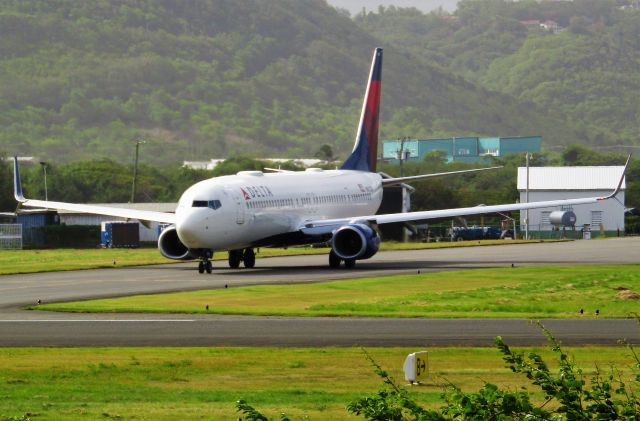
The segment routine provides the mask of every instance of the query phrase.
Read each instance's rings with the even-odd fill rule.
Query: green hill
[[[414,9],[387,8],[376,13],[356,16],[355,20],[361,28],[368,28],[373,35],[407,49],[415,56],[419,56],[488,90],[507,94],[522,102],[531,103],[564,120],[567,127],[576,128],[578,143],[596,146],[640,144],[640,73],[640,10],[624,8],[626,1],[598,0],[551,2],[488,0],[463,0],[453,15],[436,13],[424,14]],[[546,22],[551,20],[561,26],[558,31],[545,30],[534,24],[527,28],[522,22],[533,21]]]
[[[581,138],[561,116],[531,102],[513,98],[518,93],[490,91],[405,47],[394,43],[368,25],[359,25],[322,1],[304,0],[216,0],[181,2],[143,0],[81,1],[14,0],[0,2],[0,149],[11,154],[46,156],[58,161],[105,157],[130,161],[135,137],[143,137],[148,141],[142,148],[143,162],[158,164],[225,156],[236,153],[258,156],[310,156],[324,143],[330,143],[342,157],[350,150],[357,121],[372,49],[377,46],[385,47],[381,136],[500,135],[543,134],[548,144],[576,142]]]

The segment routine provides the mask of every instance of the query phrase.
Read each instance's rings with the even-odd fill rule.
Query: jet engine
[[[366,224],[357,223],[342,226],[334,232],[331,243],[334,253],[343,260],[356,260],[367,259],[371,257],[378,251],[380,243],[380,238],[375,230]]]
[[[161,233],[158,239],[158,248],[161,254],[169,259],[180,260],[190,260],[194,258],[190,251],[180,240],[176,231],[176,227],[172,225],[165,228]]]

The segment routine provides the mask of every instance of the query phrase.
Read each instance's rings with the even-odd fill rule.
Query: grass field
[[[26,273],[69,270],[103,268],[170,263],[176,263],[176,261],[164,258],[156,248],[139,248],[137,249],[63,249],[41,250],[0,250],[0,275]],[[488,240],[484,241],[469,241],[449,243],[405,243],[383,242],[381,248],[383,250],[401,250],[450,247],[465,247],[483,245],[509,244],[540,241],[521,241]],[[288,249],[260,249],[257,258],[277,256],[311,254],[328,254],[329,248],[296,247]],[[214,260],[226,260],[228,255],[225,251],[214,255]]]
[[[83,312],[139,312],[202,313],[297,316],[433,317],[446,318],[549,318],[596,317],[594,313],[598,308],[601,317],[626,317],[633,312],[637,312],[640,304],[640,265],[585,266],[552,266],[482,269],[335,281],[313,284],[255,286],[165,294],[145,295],[70,303],[50,304],[32,307],[38,309]],[[579,315],[579,309],[584,309],[585,315]]]
[[[0,352],[0,419],[65,420],[107,419],[169,420],[186,419],[236,420],[235,401],[242,398],[270,417],[277,419],[283,410],[295,420],[357,419],[348,414],[345,408],[348,402],[364,394],[378,390],[382,384],[358,348],[77,348],[73,349],[19,348],[2,348]],[[529,384],[524,376],[513,374],[505,368],[497,350],[490,348],[431,348],[429,356],[431,377],[423,386],[410,388],[412,394],[422,405],[439,407],[439,396],[447,379],[468,391],[478,390],[486,381],[514,389]],[[596,364],[607,373],[612,365],[626,370],[633,364],[628,351],[622,348],[607,347],[603,348],[574,348],[570,351],[585,370],[585,380],[590,378]],[[388,348],[369,348],[368,353],[399,382],[403,383],[402,365],[406,355],[418,349]],[[549,356],[547,362],[554,366],[549,350],[530,348]],[[534,395],[539,402],[543,396]]]

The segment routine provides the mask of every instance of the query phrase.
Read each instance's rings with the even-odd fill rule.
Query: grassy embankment
[[[141,248],[137,249],[62,249],[40,250],[0,250],[0,275],[54,271],[102,268],[158,264],[176,263],[176,261],[164,258],[156,248]],[[482,245],[510,244],[527,242],[523,240],[512,241],[496,240],[488,240],[484,241],[469,241],[449,243],[405,243],[383,242],[381,248],[383,250],[401,250],[455,247],[465,247]],[[260,249],[257,258],[266,257],[293,255],[326,254],[330,251],[326,248],[298,247],[286,249]],[[227,260],[227,255],[226,251],[215,255],[213,260]],[[533,240],[528,242],[541,242]]]
[[[278,419],[283,410],[294,419],[326,420],[361,419],[349,415],[345,408],[348,402],[359,396],[378,390],[382,384],[358,348],[78,348],[74,349],[24,348],[0,348],[0,419],[75,420],[98,419],[136,419],[159,420],[194,419],[237,419],[234,402],[242,397],[271,418]],[[432,407],[440,406],[439,396],[448,380],[468,391],[478,390],[485,381],[514,389],[530,384],[524,376],[513,374],[504,365],[497,350],[490,348],[431,348],[430,353],[431,378],[423,386],[410,388],[411,393],[421,404]],[[585,369],[584,378],[589,380],[596,364],[607,372],[612,365],[625,370],[622,376],[628,376],[631,359],[627,351],[617,347],[571,348],[579,365]],[[419,349],[395,348],[370,348],[366,349],[399,383],[403,383],[402,365],[406,355]],[[555,366],[549,349],[527,348],[541,351],[551,366]],[[545,400],[539,393],[533,397],[540,404]]]
[[[472,318],[552,318],[595,317],[596,308],[600,311],[600,317],[628,317],[630,313],[637,312],[640,295],[640,265],[623,265],[585,266],[551,266],[481,269],[334,281],[312,284],[255,286],[165,294],[145,295],[70,303],[49,304],[33,307],[38,309],[81,312],[136,312],[203,313],[292,316],[342,316]],[[585,315],[579,315],[579,309],[584,309]]]

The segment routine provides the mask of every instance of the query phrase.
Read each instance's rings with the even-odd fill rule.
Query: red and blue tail
[[[379,113],[381,85],[382,48],[376,48],[374,52],[370,74],[366,91],[360,120],[356,136],[354,148],[351,154],[342,165],[341,169],[365,171],[370,172],[376,172],[378,137]]]

